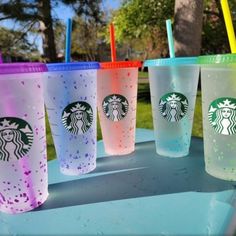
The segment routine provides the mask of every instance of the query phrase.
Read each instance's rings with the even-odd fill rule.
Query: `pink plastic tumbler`
[[[98,110],[104,144],[106,153],[112,155],[123,155],[128,154],[134,151],[135,138],[136,116],[137,92],[138,66],[139,68],[142,64],[137,61],[117,61],[115,62],[110,62],[100,63],[101,68],[98,72]]]

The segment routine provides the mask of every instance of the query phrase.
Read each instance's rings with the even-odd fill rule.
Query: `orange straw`
[[[110,26],[110,40],[111,52],[111,56],[112,62],[116,61],[116,51],[115,42],[114,27],[113,23],[111,23]]]
[[[112,62],[115,62],[116,60],[116,55],[115,38],[115,32],[113,23],[111,23],[109,28],[110,32],[110,42],[111,52],[111,56]],[[118,82],[116,78],[116,70],[112,70],[112,86],[111,84],[112,93],[116,93],[118,89],[119,85],[118,87]]]

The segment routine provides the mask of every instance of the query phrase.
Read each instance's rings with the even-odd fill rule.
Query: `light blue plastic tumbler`
[[[199,67],[196,62],[196,57],[187,57],[185,58],[174,58],[150,60],[145,61],[144,65],[148,66],[150,85],[153,120],[155,135],[156,151],[160,156],[175,157],[182,157],[188,155],[191,138],[191,134],[197,89],[199,74]]]

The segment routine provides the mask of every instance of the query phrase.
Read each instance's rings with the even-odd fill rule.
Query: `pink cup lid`
[[[114,62],[104,62],[100,63],[100,69],[109,69],[122,68],[137,67],[141,67],[141,65],[142,65],[140,61],[116,61]]]
[[[41,63],[3,63],[1,64],[0,65],[0,74],[10,74],[27,73],[34,73],[43,72],[47,71],[47,68],[45,64]]]

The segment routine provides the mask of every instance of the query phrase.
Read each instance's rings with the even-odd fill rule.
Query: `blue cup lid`
[[[147,60],[144,62],[144,66],[152,67],[157,66],[171,66],[186,65],[190,65],[197,64],[197,57],[177,57],[175,58],[171,58],[157,59]]]
[[[97,69],[101,68],[100,67],[98,62],[73,62],[69,63],[51,63],[47,64],[47,67],[49,72],[56,71],[65,71],[82,70]]]

